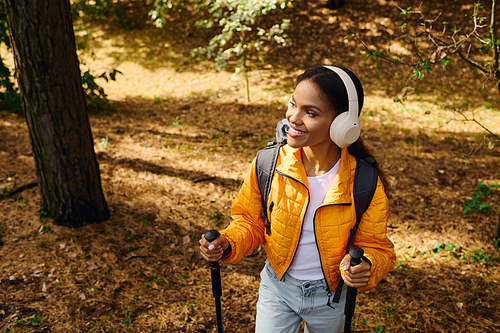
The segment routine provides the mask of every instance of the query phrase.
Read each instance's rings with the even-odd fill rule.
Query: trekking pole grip
[[[213,262],[209,262],[208,266],[209,266],[211,271],[212,287],[213,296],[215,297],[216,311],[217,319],[218,333],[223,333],[223,326],[222,309],[221,300],[222,292],[221,285],[220,266],[218,260]],[[207,241],[212,242],[218,237],[220,236],[220,233],[216,230],[213,229],[206,232],[204,236]]]
[[[357,289],[347,286],[347,292],[345,308],[344,314],[346,315],[344,327],[344,333],[350,333],[351,323],[352,318],[354,314],[356,297],[357,295]],[[361,248],[356,246],[352,246],[349,250],[349,254],[351,257],[350,263],[351,267],[359,265],[364,254],[364,250]]]
[[[213,229],[211,229],[205,233],[205,239],[211,243],[212,242],[217,238],[221,235],[220,234],[217,230]],[[219,262],[217,261],[213,261],[215,262],[209,262],[208,266],[214,269],[216,269],[220,268]]]
[[[213,261],[215,262],[209,262],[208,265],[210,267],[212,278],[212,289],[214,297],[221,297],[222,293],[221,287],[220,268],[221,267],[218,261]],[[213,242],[216,238],[220,236],[220,234],[217,230],[213,229],[208,231],[205,234],[205,239],[210,242]]]
[[[362,260],[360,259],[362,258],[364,254],[364,250],[361,248],[356,246],[352,246],[349,250],[349,255],[351,256],[350,265],[352,266],[356,266],[360,264]]]
[[[214,241],[216,238],[220,236],[220,234],[217,230],[213,229],[211,229],[205,233],[205,239],[210,242]]]

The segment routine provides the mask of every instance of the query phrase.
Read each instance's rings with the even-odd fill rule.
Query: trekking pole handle
[[[222,292],[221,285],[220,266],[218,260],[213,262],[209,262],[208,266],[209,266],[211,271],[212,287],[213,296],[215,297],[216,310],[217,320],[218,333],[224,333],[223,324],[222,309],[221,300]],[[220,236],[220,233],[216,230],[213,229],[208,231],[204,235],[205,239],[211,243]]]
[[[217,238],[221,235],[220,234],[217,230],[213,229],[211,229],[204,234],[205,239],[211,243],[212,242]],[[208,264],[210,267],[215,269],[220,267],[218,261],[214,261],[216,262],[211,262]]]
[[[350,264],[351,266],[355,266],[360,264],[362,260],[360,259],[362,258],[364,254],[364,250],[361,248],[356,246],[352,246],[349,250],[349,254],[351,257]]]
[[[354,314],[357,291],[357,288],[349,287],[348,285],[347,292],[346,301],[344,313],[346,317],[344,325],[344,333],[350,333],[351,325],[351,321]],[[362,248],[356,246],[352,246],[349,250],[349,255],[351,256],[350,263],[351,267],[358,265],[361,263],[364,252]]]
[[[205,236],[205,239],[210,242],[214,241],[216,238],[220,236],[220,234],[217,230],[213,229],[208,231],[207,231],[204,236]]]

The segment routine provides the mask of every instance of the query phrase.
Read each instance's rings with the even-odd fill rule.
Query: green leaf
[[[422,79],[425,75],[419,70],[414,70],[413,73],[413,77],[415,77],[417,79]]]
[[[408,14],[408,13],[411,9],[411,7],[407,7],[406,9],[401,9],[401,13],[399,14],[404,15]]]
[[[107,149],[108,140],[108,136],[104,137],[106,138],[102,138],[101,142],[98,144],[100,145],[105,149]]]

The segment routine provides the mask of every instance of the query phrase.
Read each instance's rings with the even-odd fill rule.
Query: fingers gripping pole
[[[220,266],[218,261],[214,261],[216,262],[211,262],[207,265],[210,267],[211,273],[212,285],[212,289],[213,295],[215,299],[216,310],[218,330],[218,333],[223,333],[222,309],[221,306],[221,298],[222,292],[221,285]],[[212,229],[205,233],[205,239],[210,242],[214,241],[221,234],[216,230]]]
[[[345,309],[345,316],[344,333],[350,333],[351,323],[352,318],[354,314],[356,298],[357,294],[357,289],[348,286],[347,291]],[[359,265],[361,263],[361,259],[364,253],[363,249],[356,246],[352,246],[349,251],[349,254],[351,257],[350,265],[353,266]]]

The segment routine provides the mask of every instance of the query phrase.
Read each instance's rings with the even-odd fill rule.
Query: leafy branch
[[[408,77],[405,89],[407,92],[410,80],[420,80],[433,71],[435,67],[439,65],[445,67],[449,65],[451,57],[456,56],[464,62],[481,72],[486,77],[486,81],[494,81],[500,95],[500,69],[499,62],[500,44],[497,37],[496,20],[497,0],[492,0],[491,7],[485,8],[480,1],[476,1],[473,6],[472,12],[465,15],[471,18],[470,23],[467,27],[453,26],[442,19],[442,12],[429,19],[420,6],[415,8],[396,5],[401,15],[408,19],[398,28],[402,33],[396,40],[406,40],[411,48],[411,53],[409,57],[391,52],[390,48],[384,51],[365,44],[358,35],[347,36],[356,40],[365,50],[364,57],[375,61],[382,60],[393,64],[397,64],[408,67],[412,72],[412,77]],[[500,136],[494,133],[476,119],[467,117],[464,113],[458,112],[464,117],[465,121],[470,121],[477,124],[496,139],[500,141]],[[486,14],[489,10],[489,20]]]
[[[207,44],[193,49],[191,55],[199,59],[213,59],[216,66],[220,69],[226,68],[231,60],[236,60],[235,73],[245,72],[247,88],[247,99],[250,100],[248,73],[252,60],[264,61],[265,51],[265,46],[274,43],[282,47],[287,47],[291,45],[290,39],[286,32],[290,25],[290,20],[285,18],[278,22],[268,22],[262,18],[278,11],[293,7],[292,0],[217,0],[213,1],[203,0],[190,0],[194,5],[195,10],[204,14],[205,18],[197,21],[195,26],[199,28],[210,29],[214,28],[218,31]],[[163,0],[152,0],[155,9],[149,13],[156,26],[161,27],[165,24],[167,15],[172,12],[181,12],[186,10],[187,1]]]
[[[493,76],[500,95],[499,44],[497,40],[496,29],[496,0],[492,0],[490,11],[490,20],[489,25],[485,24],[487,19],[478,13],[485,8],[479,1],[474,4],[472,18],[472,27],[469,32],[463,34],[462,29],[452,28],[448,28],[449,22],[438,22],[439,14],[433,19],[427,19],[421,10],[417,9],[413,10],[405,9],[397,6],[403,15],[411,14],[418,15],[417,21],[420,25],[420,32],[432,43],[432,47],[426,50],[428,53],[423,61],[428,65],[434,65],[455,54],[459,56],[462,60],[471,66],[479,70],[488,76]],[[491,50],[493,61],[491,62],[485,61],[483,65],[471,58],[471,52],[474,41],[480,45],[479,50],[483,56]],[[487,27],[489,36],[482,36],[479,31]],[[433,27],[437,22],[443,25],[443,29],[439,31]],[[415,40],[414,45],[421,35],[415,33],[412,37]],[[423,67],[425,71],[430,72],[431,66]],[[421,54],[416,47],[417,55],[421,58]],[[466,54],[461,49],[467,49]],[[422,77],[421,72],[417,75]]]

